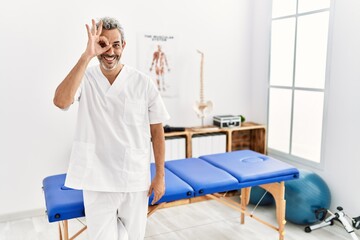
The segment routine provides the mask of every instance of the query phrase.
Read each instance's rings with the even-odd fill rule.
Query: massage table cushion
[[[249,150],[243,150],[239,151],[236,151],[224,153],[200,156],[199,158],[204,160],[216,167],[224,170],[236,178],[239,183],[239,188],[242,188],[251,186],[255,186],[268,183],[277,182],[295,179],[299,177],[299,171],[294,167],[284,162],[277,160],[265,155]]]

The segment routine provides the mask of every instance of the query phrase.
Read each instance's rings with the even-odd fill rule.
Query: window
[[[316,164],[321,161],[322,135],[326,82],[326,74],[330,4],[330,0],[273,0],[271,35],[271,47],[269,79],[268,131],[268,153],[293,160]]]

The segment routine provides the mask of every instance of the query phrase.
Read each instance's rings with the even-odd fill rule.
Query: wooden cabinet
[[[192,157],[192,141],[193,137],[197,135],[201,135],[213,133],[226,133],[226,151],[231,151],[249,149],[261,153],[266,154],[266,126],[251,122],[244,122],[241,127],[227,128],[220,128],[213,126],[206,127],[202,128],[186,128],[185,131],[177,132],[165,133],[165,137],[186,137],[186,157],[188,158]]]

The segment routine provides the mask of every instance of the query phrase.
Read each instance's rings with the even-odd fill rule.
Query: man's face
[[[125,42],[122,43],[121,39],[121,35],[119,31],[116,29],[109,30],[103,29],[101,35],[107,38],[109,43],[112,46],[109,50],[98,56],[101,66],[104,70],[110,71],[116,69],[119,65],[120,67],[120,60],[123,49],[125,46]],[[101,43],[99,44],[103,44],[105,43]]]

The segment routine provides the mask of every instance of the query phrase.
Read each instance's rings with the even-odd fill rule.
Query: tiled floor
[[[251,218],[246,218],[246,224],[242,225],[239,222],[239,214],[232,209],[212,200],[163,209],[156,211],[148,220],[148,222],[145,240],[233,240],[277,240],[278,236],[277,232]],[[31,218],[9,222],[0,223],[0,240],[45,240],[58,239],[58,227],[57,223],[48,223],[45,215]],[[286,224],[285,240],[315,240],[319,239],[330,240],[343,240],[352,239],[339,224],[307,233],[304,232],[304,226],[300,226],[289,223]],[[275,224],[274,207],[259,207],[254,214],[265,220]],[[83,226],[78,220],[74,219],[69,221],[70,233],[74,233]],[[77,238],[77,240],[87,240],[86,231]],[[85,221],[85,219],[80,220]]]

